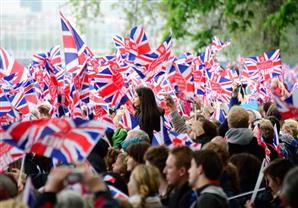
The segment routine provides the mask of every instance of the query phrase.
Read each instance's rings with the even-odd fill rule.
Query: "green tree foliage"
[[[67,4],[71,9],[71,11],[74,15],[75,20],[77,27],[80,32],[84,33],[86,29],[86,25],[88,24],[88,21],[93,20],[100,15],[100,7],[101,1],[99,0],[68,0],[67,3]]]

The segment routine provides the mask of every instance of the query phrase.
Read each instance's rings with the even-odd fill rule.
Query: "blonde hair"
[[[270,139],[273,139],[274,137],[274,128],[270,120],[266,119],[262,119],[259,124],[260,124],[260,128],[262,132],[262,135]]]
[[[233,106],[230,110],[228,114],[228,119],[227,117],[229,128],[248,128],[249,124],[249,115],[244,108],[237,106]]]
[[[160,182],[160,176],[159,171],[156,167],[149,165],[151,166],[140,164],[142,165],[137,165],[134,169],[132,173],[132,178],[134,181],[136,186],[136,190],[141,197],[142,197],[142,201],[144,202],[145,198],[149,196],[154,196],[158,194]]]
[[[291,132],[293,137],[297,138],[298,136],[298,122],[296,120],[292,119],[288,119],[284,121],[283,127],[285,126],[289,128]]]

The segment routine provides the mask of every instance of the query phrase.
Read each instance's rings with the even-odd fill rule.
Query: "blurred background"
[[[114,47],[112,41],[113,35],[128,35],[131,27],[139,24],[143,25],[153,48],[159,45],[171,31],[175,41],[173,49],[176,55],[186,52],[191,52],[195,54],[203,49],[210,42],[213,34],[224,40],[231,40],[232,44],[222,52],[219,61],[234,61],[240,56],[253,56],[279,48],[281,49],[281,57],[283,62],[293,66],[297,64],[298,50],[298,0],[292,0],[181,0],[0,0],[0,46],[6,49],[25,65],[29,64],[33,53],[49,50],[52,46],[62,44],[62,37],[59,13],[60,9],[83,38],[86,44],[98,55],[107,55],[113,53]]]

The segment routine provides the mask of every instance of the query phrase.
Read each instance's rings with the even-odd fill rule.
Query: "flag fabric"
[[[5,93],[1,93],[3,94],[0,94],[0,116],[2,116],[11,111],[12,109],[11,103],[8,98],[6,94]]]
[[[34,207],[35,201],[36,201],[35,190],[34,186],[33,186],[31,177],[28,177],[26,181],[26,183],[24,189],[22,198],[22,202],[27,205],[27,207],[31,208]]]
[[[13,84],[16,84],[26,80],[26,79],[28,75],[28,70],[18,62],[16,61],[14,57],[9,54],[4,48],[0,48],[0,78],[14,74],[15,74],[15,78],[12,80],[11,80]]]
[[[11,103],[12,106],[21,113],[25,115],[29,113],[29,108],[25,95],[23,91],[20,91],[20,92],[14,95],[9,97],[9,99]]]
[[[86,158],[89,153],[98,140],[103,136],[106,129],[105,122],[98,120],[91,120],[91,121],[79,119],[63,118],[55,118],[51,119],[42,119],[15,123],[9,126],[4,127],[6,133],[2,133],[2,140],[23,150],[47,157],[54,157],[63,162],[69,163]]]
[[[256,80],[261,78],[261,80],[270,81],[271,78],[278,76],[282,74],[282,68],[280,56],[280,51],[278,48],[277,50],[262,54],[263,55],[253,57],[245,58],[245,63],[244,61],[245,66],[248,70],[250,77]]]
[[[278,154],[282,153],[281,152],[281,149],[279,141],[279,137],[276,124],[274,126],[274,138],[273,143],[275,147]]]
[[[211,46],[213,53],[216,53],[223,49],[231,44],[231,42],[230,41],[224,42],[220,40],[217,36],[214,36],[212,39]]]
[[[219,107],[215,109],[210,118],[211,120],[215,120],[221,122],[219,123],[223,123],[225,120],[225,115],[224,111],[220,108]]]
[[[131,129],[129,130],[134,129],[139,129],[140,127],[139,128],[139,124],[138,122],[134,116],[130,114],[130,112],[126,109],[119,122],[119,126],[120,128]]]
[[[117,108],[124,104],[129,100],[126,94],[127,90],[124,85],[124,82],[123,77],[120,73],[113,69],[109,66],[105,66],[94,78],[94,85],[96,90],[98,90],[99,94],[103,99],[104,101]]]
[[[273,96],[274,99],[278,110],[283,118],[283,119],[296,118],[298,117],[298,88],[295,88],[290,96],[283,101],[278,97],[274,95]]]
[[[111,194],[114,199],[118,199],[123,200],[128,198],[129,197],[118,189],[113,186],[109,185],[108,184],[109,191],[110,189]]]
[[[93,55],[93,54],[90,50],[86,45],[77,32],[72,26],[69,21],[65,18],[61,11],[60,16],[62,29],[63,37],[64,50],[65,60],[65,64],[66,70],[73,73],[77,73],[77,71],[81,68],[80,65],[84,64],[87,58],[94,56]]]
[[[25,153],[21,150],[9,144],[2,141],[0,141],[0,159],[1,157],[0,164],[0,174],[6,171],[10,164],[14,162],[23,157],[24,157]]]

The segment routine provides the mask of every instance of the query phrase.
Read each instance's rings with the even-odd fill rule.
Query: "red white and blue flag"
[[[0,141],[0,159],[1,157],[0,164],[0,174],[6,171],[10,164],[14,162],[23,157],[24,157],[25,153],[21,150],[9,144],[2,141]]]
[[[106,127],[104,122],[98,120],[86,121],[88,120],[65,118],[55,118],[53,119],[44,119],[22,122],[3,127],[5,131],[1,136],[2,140],[27,152],[32,152],[47,157],[53,157],[63,162],[70,163],[76,161],[85,159],[94,146],[104,134]]]

